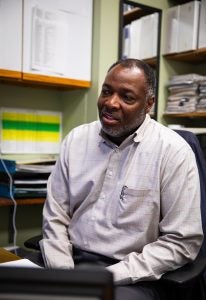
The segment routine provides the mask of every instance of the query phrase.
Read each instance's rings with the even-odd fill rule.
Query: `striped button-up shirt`
[[[40,244],[45,262],[48,267],[63,268],[73,268],[72,245],[81,249],[97,253],[120,260],[120,262],[107,268],[113,273],[116,284],[126,284],[144,280],[154,280],[160,278],[162,274],[170,270],[175,269],[196,257],[202,242],[202,233],[200,207],[200,193],[199,178],[194,154],[189,145],[176,133],[153,120],[147,115],[142,125],[118,147],[101,134],[101,125],[99,121],[79,126],[70,132],[63,142],[59,158],[48,182],[48,193],[43,212],[43,231],[44,237]]]

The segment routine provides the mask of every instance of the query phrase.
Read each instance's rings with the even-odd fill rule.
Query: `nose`
[[[105,103],[106,106],[110,108],[119,108],[120,104],[120,100],[118,95],[115,93],[113,94],[109,97],[108,98],[106,102]]]

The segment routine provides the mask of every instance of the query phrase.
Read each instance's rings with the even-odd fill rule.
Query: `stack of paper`
[[[12,197],[17,198],[37,198],[46,197],[47,189],[47,185],[48,179],[53,169],[55,162],[55,160],[48,161],[34,164],[19,164],[14,161],[0,159],[0,197],[11,199]]]
[[[187,74],[185,75],[179,75],[173,76],[169,82],[168,83],[168,89],[169,93],[166,110],[168,112],[172,112],[176,113],[181,112],[181,113],[186,112],[191,112],[196,111],[196,109],[199,97],[199,86],[200,82],[205,78],[203,76],[196,74]]]
[[[204,111],[205,113],[206,109],[206,79],[204,80],[202,80],[199,85],[199,98],[197,104],[197,111]]]
[[[48,162],[39,164],[17,164],[16,167],[16,171],[14,175],[14,185],[15,187],[14,192],[15,198],[27,198],[46,197],[47,187],[48,178],[54,166],[55,161],[51,161],[48,165]]]

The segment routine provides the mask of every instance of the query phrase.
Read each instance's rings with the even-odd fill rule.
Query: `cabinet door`
[[[21,67],[22,63],[21,59],[22,55],[22,0],[0,0],[0,60],[0,77],[4,77],[19,78],[21,77]]]
[[[29,74],[44,75],[86,81],[90,81],[91,77],[91,59],[92,37],[92,0],[32,0],[24,0],[23,31],[23,79]]]

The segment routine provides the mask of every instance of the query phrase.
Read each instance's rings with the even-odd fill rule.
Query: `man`
[[[135,59],[128,59],[119,61],[110,67],[103,84],[101,93],[98,100],[99,121],[77,127],[66,137],[63,143],[60,156],[48,183],[48,196],[44,208],[43,231],[44,237],[41,243],[41,248],[47,267],[68,268],[74,268],[74,260],[76,251],[83,257],[94,253],[105,263],[105,256],[111,261],[107,267],[114,275],[114,279],[116,286],[116,299],[159,299],[161,293],[157,281],[165,272],[175,269],[194,259],[197,255],[202,242],[202,234],[200,210],[200,193],[198,172],[193,152],[187,143],[173,131],[151,119],[148,114],[154,102],[155,94],[155,78],[153,72],[149,66],[143,62]]]

